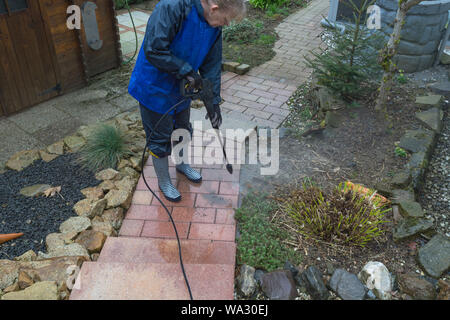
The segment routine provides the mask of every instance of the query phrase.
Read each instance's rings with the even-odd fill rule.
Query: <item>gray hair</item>
[[[241,20],[245,17],[247,11],[246,4],[247,0],[210,0],[213,2],[218,5],[220,9],[223,9],[230,12],[234,15],[234,20],[240,21]]]

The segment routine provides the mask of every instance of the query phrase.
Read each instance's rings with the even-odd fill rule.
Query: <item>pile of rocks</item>
[[[108,236],[117,236],[125,213],[131,204],[133,193],[140,176],[141,166],[141,154],[145,145],[145,135],[138,111],[122,114],[106,123],[115,125],[132,138],[132,148],[134,155],[127,159],[122,159],[118,165],[117,170],[110,168],[97,172],[95,176],[97,180],[102,181],[98,186],[80,190],[85,198],[74,205],[73,209],[77,216],[72,217],[60,224],[59,233],[47,234],[46,243],[47,252],[35,252],[31,250],[12,260],[0,260],[0,296],[2,300],[15,299],[25,300],[32,299],[68,299],[78,271],[84,261],[96,261]],[[87,138],[95,126],[88,127],[84,126],[79,129],[77,134],[66,138],[50,146],[45,150],[20,152],[12,157],[8,162],[7,167],[14,170],[21,170],[41,157],[45,161],[50,161],[66,152],[76,152],[85,144]]]
[[[327,274],[323,274],[314,266],[309,266],[302,272],[296,267],[287,261],[283,269],[270,272],[265,272],[246,265],[242,265],[236,281],[235,299],[280,300],[388,300],[408,299],[429,300],[437,299],[442,300],[448,300],[450,296],[450,281],[442,280],[437,281],[431,278],[412,274],[401,274],[397,276],[391,273],[382,263],[374,261],[368,262],[357,275],[340,268],[335,269],[329,264]]]

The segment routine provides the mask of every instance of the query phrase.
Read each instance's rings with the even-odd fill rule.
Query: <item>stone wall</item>
[[[399,68],[407,72],[414,72],[424,70],[432,66],[436,57],[440,40],[443,34],[448,17],[448,10],[450,10],[450,0],[439,0],[437,1],[424,1],[410,9],[407,15],[406,22],[402,29],[401,36],[401,40],[395,61]],[[385,34],[387,40],[392,32],[398,4],[398,0],[377,0],[376,4],[381,8],[381,31]]]

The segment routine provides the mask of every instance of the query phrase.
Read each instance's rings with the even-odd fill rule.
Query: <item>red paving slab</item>
[[[144,238],[135,238],[121,237],[117,238],[110,237],[106,241],[97,262],[120,262],[125,263],[129,262],[138,263],[179,263],[179,257],[178,244],[176,240]],[[233,242],[202,240],[180,240],[183,264],[229,264],[234,265],[236,244]]]
[[[85,262],[80,270],[69,300],[189,300],[189,295],[179,263],[143,263]],[[232,300],[234,292],[234,265],[226,264],[184,264],[194,300]]]
[[[161,238],[169,238],[176,239],[175,231],[172,222],[156,221],[145,221],[142,230],[140,237]],[[175,224],[179,238],[182,239],[187,239],[188,235],[190,224],[186,222],[175,222]]]
[[[193,223],[192,222],[189,234],[189,239],[198,240],[208,240],[223,241],[227,241],[234,242],[235,238],[235,225],[215,224]]]

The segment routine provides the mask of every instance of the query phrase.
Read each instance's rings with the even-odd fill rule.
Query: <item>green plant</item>
[[[267,199],[264,195],[260,195],[253,193],[249,193],[243,200],[242,206],[235,211],[235,217],[239,225],[240,236],[237,242],[237,264],[246,264],[269,271],[282,268],[286,260],[290,260],[293,264],[298,264],[302,261],[300,254],[284,244],[283,241],[289,237],[288,233],[270,222],[270,216],[276,210],[277,206],[275,202]]]
[[[232,23],[228,26],[223,27],[223,40],[231,42],[249,43],[259,38],[261,31],[263,27],[261,23],[256,23],[250,20],[245,18],[241,22],[237,23]]]
[[[379,226],[385,222],[385,214],[390,208],[385,209],[379,200],[372,196],[376,193],[374,192],[370,195],[365,195],[352,191],[347,185],[339,184],[332,192],[328,193],[323,192],[319,187],[306,184],[303,184],[303,188],[292,192],[290,198],[286,200],[283,206],[284,210],[292,219],[299,233],[308,237],[339,245],[350,245],[363,247],[370,241],[377,238],[383,234],[383,230]]]
[[[400,157],[405,158],[407,157],[407,151],[402,148],[397,146],[394,151],[395,154]]]
[[[261,9],[266,9],[271,5],[280,6],[289,1],[287,0],[250,0],[249,2],[253,7]]]
[[[115,4],[115,9],[118,10],[124,8],[126,8],[126,3],[127,1],[129,5],[134,4],[141,3],[145,0],[114,0]]]
[[[369,30],[363,27],[364,23],[362,16],[366,11],[368,6],[374,2],[369,3],[365,0],[359,9],[350,1],[354,11],[354,23],[346,24],[344,32],[337,28],[332,28],[327,50],[320,48],[318,52],[310,51],[312,57],[305,56],[306,63],[308,67],[312,68],[318,79],[318,84],[324,85],[347,101],[351,101],[361,96],[364,92],[364,88],[372,86],[374,81],[381,75],[381,68],[377,62],[377,49],[381,47],[384,40],[380,35]]]
[[[404,70],[400,70],[402,69],[398,70],[397,81],[398,83],[403,84],[407,83],[408,81],[408,80],[404,73]]]
[[[262,34],[260,36],[255,42],[260,45],[271,45],[276,42],[276,38],[274,35]]]
[[[289,15],[289,11],[288,8],[280,6],[280,4],[276,3],[272,3],[268,5],[266,9],[266,14],[268,17],[272,17],[276,15],[280,15],[285,16]]]
[[[80,149],[78,161],[83,167],[95,172],[100,169],[111,168],[115,168],[120,160],[127,156],[131,155],[132,153],[130,149],[128,136],[115,126],[103,124],[95,128],[87,139],[86,144]]]

